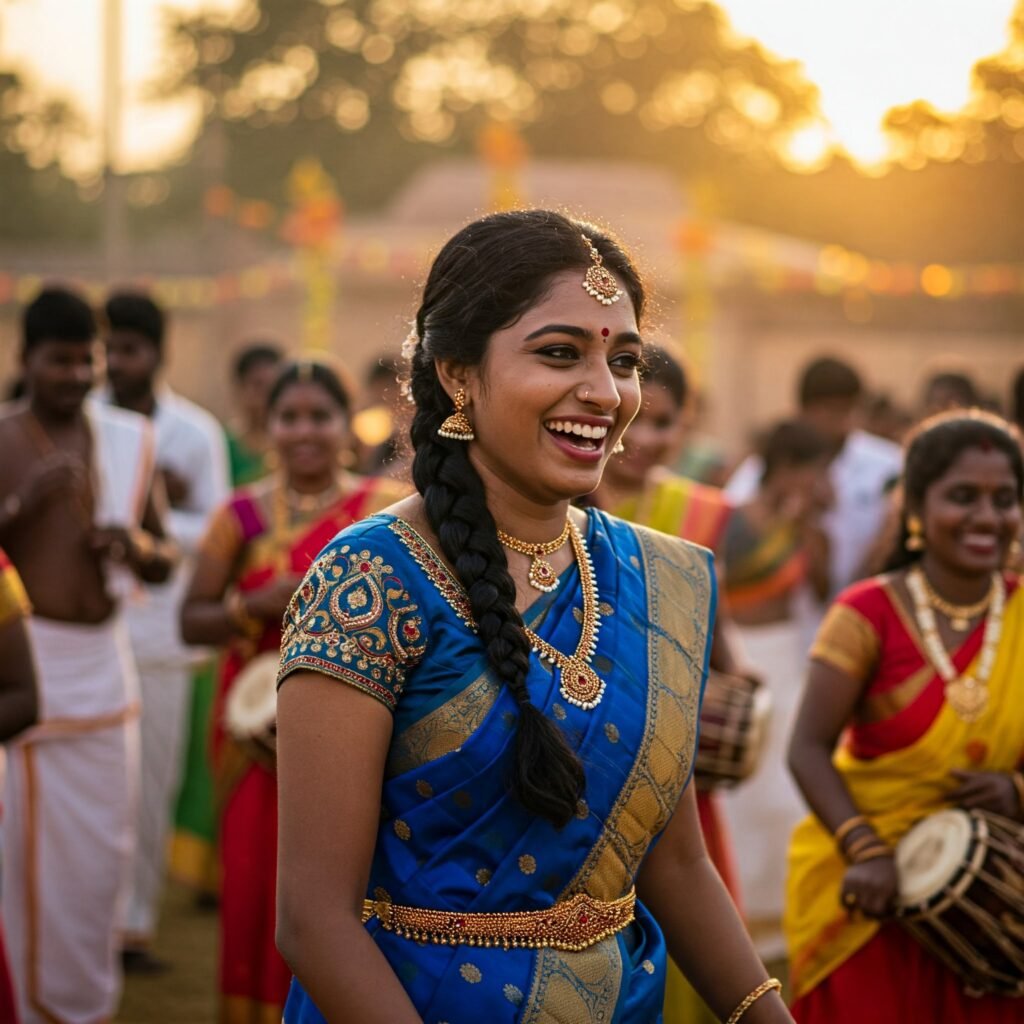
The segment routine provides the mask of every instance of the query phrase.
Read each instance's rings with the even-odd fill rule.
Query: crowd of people
[[[645,288],[626,251],[603,231],[544,210],[489,216],[462,229],[434,260],[402,359],[379,359],[359,393],[344,368],[261,339],[239,347],[233,364],[236,419],[225,425],[168,386],[163,370],[171,330],[159,305],[143,290],[114,291],[96,311],[71,287],[47,286],[22,310],[20,379],[0,424],[0,740],[6,744],[0,946],[0,1021],[90,1023],[115,1017],[124,972],[174,971],[154,951],[165,880],[187,881],[220,920],[219,1019],[225,1024],[403,1021],[732,1022],[1008,1024],[1024,1015],[1024,626],[1018,583],[1024,490],[1024,370],[1002,412],[962,369],[944,366],[927,381],[916,415],[872,395],[853,366],[829,354],[803,367],[793,409],[733,460],[693,428],[695,376],[678,350],[644,340]],[[724,782],[699,767],[702,697],[707,736],[721,734],[708,709],[721,688],[771,702],[773,718],[752,776]],[[929,828],[964,884],[922,890],[912,842]],[[763,964],[786,965],[788,1006]],[[743,748],[751,721],[726,722]],[[942,922],[959,908],[970,926]]]

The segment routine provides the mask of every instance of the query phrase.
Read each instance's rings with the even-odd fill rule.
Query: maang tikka
[[[604,305],[609,306],[618,301],[622,297],[622,293],[613,276],[603,265],[603,258],[588,236],[582,235],[582,239],[589,248],[593,265],[587,269],[582,285],[585,291]]]
[[[453,397],[454,411],[442,423],[437,432],[439,436],[449,439],[468,442],[475,439],[472,425],[463,410],[465,405],[465,390],[459,387]]]

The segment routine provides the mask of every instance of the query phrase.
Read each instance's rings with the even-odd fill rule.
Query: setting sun
[[[865,0],[825,3],[820,0],[720,0],[737,33],[755,40],[780,56],[801,61],[807,76],[819,89],[823,113],[829,129],[803,132],[794,137],[786,156],[795,163],[810,166],[819,163],[830,144],[843,148],[864,165],[884,161],[890,152],[881,125],[887,109],[923,98],[941,111],[959,110],[968,100],[972,66],[978,59],[1004,49],[1015,0],[931,0]]]

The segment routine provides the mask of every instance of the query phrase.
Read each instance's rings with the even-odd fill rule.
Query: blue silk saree
[[[532,701],[559,724],[586,767],[586,792],[572,821],[560,830],[522,809],[504,789],[517,713],[514,699],[492,679],[462,586],[417,532],[401,519],[381,513],[342,531],[313,563],[286,616],[280,679],[297,670],[312,669],[359,688],[394,709],[394,730],[383,789],[384,804],[367,898],[411,907],[482,913],[545,909],[580,892],[608,902],[629,893],[645,855],[666,825],[691,774],[716,595],[710,552],[685,542],[591,510],[585,535],[596,573],[602,621],[593,666],[608,684],[601,704],[589,711],[572,706],[559,695],[559,672],[534,656],[527,681]],[[427,1024],[649,1024],[661,1020],[667,956],[662,932],[639,900],[632,925],[580,951],[423,944],[384,929],[376,917],[365,924]],[[574,652],[580,636],[582,593],[575,565],[553,593],[542,595],[523,615],[531,629],[563,652]],[[296,979],[284,1014],[287,1024],[318,1024],[324,1019]]]

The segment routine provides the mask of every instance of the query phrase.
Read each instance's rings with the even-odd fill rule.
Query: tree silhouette
[[[733,38],[722,13],[710,3],[670,0],[258,0],[235,23],[208,16],[179,17],[169,24],[167,65],[155,88],[167,96],[198,91],[207,116],[196,148],[205,169],[245,195],[279,199],[288,168],[297,156],[315,152],[338,178],[348,204],[358,206],[378,204],[440,147],[467,153],[483,123],[492,119],[517,124],[538,153],[644,158],[691,171],[720,164],[722,155],[771,156],[800,122],[816,114],[817,94],[794,63],[776,60],[756,45]]]

